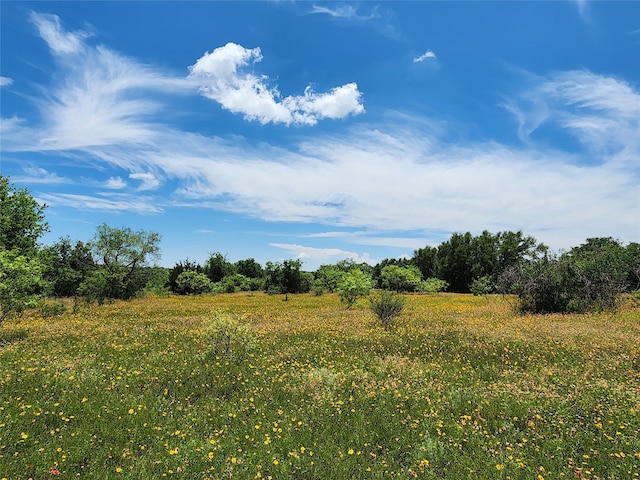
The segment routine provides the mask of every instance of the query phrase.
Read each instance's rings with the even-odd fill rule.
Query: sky
[[[567,250],[593,237],[610,236],[624,243],[640,241],[640,2],[541,1],[529,2],[343,2],[279,1],[247,2],[24,2],[0,2],[0,173],[44,203],[50,231],[41,241],[48,245],[67,235],[73,240],[90,241],[99,224],[158,232],[162,236],[160,264],[168,267],[187,259],[203,263],[211,253],[220,252],[232,262],[251,257],[261,263],[300,258],[306,271],[344,259],[375,264],[386,258],[411,257],[417,248],[439,245],[454,233],[520,230],[557,251]]]

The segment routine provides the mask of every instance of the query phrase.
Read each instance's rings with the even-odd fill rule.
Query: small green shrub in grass
[[[212,318],[207,322],[204,333],[207,346],[207,354],[216,357],[220,356],[225,357],[235,357],[240,358],[247,354],[256,344],[256,338],[254,333],[248,324],[242,323],[232,315],[220,312],[215,312]]]
[[[393,326],[395,318],[400,315],[404,307],[405,298],[393,292],[384,290],[370,298],[370,303],[371,309],[379,319],[386,330]]]

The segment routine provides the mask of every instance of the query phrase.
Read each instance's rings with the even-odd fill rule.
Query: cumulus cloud
[[[263,57],[260,48],[248,49],[232,42],[226,45],[206,53],[190,67],[189,78],[199,83],[201,95],[217,102],[224,108],[234,113],[243,114],[245,119],[258,121],[263,124],[272,123],[315,125],[319,120],[327,118],[335,119],[363,113],[364,107],[361,102],[362,95],[355,82],[336,87],[326,93],[316,93],[307,85],[303,95],[283,97],[276,87],[272,86],[268,76],[258,76],[248,71],[247,67],[261,61]]]
[[[436,58],[436,54],[432,51],[431,50],[427,50],[426,52],[419,56],[413,59],[413,63],[418,63],[428,59],[434,59]]]
[[[13,84],[13,79],[12,79],[8,77],[0,76],[0,88],[9,86]]]

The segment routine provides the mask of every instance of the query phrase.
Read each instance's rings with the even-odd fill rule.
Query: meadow
[[[410,295],[394,330],[384,330],[364,300],[348,311],[335,295],[290,295],[285,303],[282,296],[234,294],[184,297],[150,297],[102,305],[82,305],[59,316],[40,317],[35,311],[0,328],[0,480],[69,478],[112,479],[354,479],[420,478],[425,479],[631,479],[640,477],[640,308],[628,301],[617,312],[568,315],[517,315],[509,299],[493,295],[489,300],[469,295]],[[215,355],[204,332],[208,321],[217,312],[226,312],[250,327],[256,340],[251,350]]]

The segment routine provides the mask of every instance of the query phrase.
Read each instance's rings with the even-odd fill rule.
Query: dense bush
[[[175,292],[179,294],[188,295],[194,295],[208,293],[212,291],[212,285],[206,274],[191,270],[186,270],[179,274],[176,280],[176,285]]]
[[[515,267],[508,268],[500,275],[497,287],[501,293],[512,293],[518,296],[520,310],[524,312],[537,313],[572,312],[582,312],[593,310],[614,309],[621,294],[627,289],[626,278],[628,271],[618,262],[614,261],[604,251],[597,252],[579,247],[559,257],[548,255]]]

